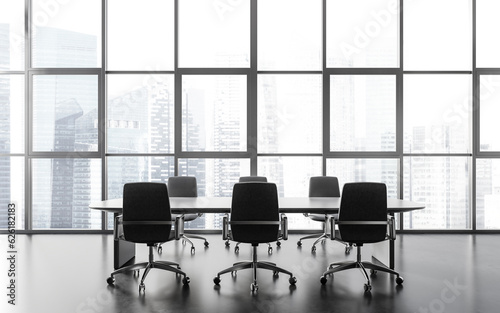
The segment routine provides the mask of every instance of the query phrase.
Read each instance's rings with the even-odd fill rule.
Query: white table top
[[[172,213],[178,214],[197,213],[229,213],[230,211],[232,198],[228,197],[169,197]],[[337,213],[340,206],[340,197],[281,197],[279,201],[280,212],[285,213],[308,213],[333,214]],[[425,205],[407,200],[388,198],[387,204],[389,213],[406,212],[419,209],[423,209]],[[121,213],[122,209],[122,199],[112,199],[91,203],[89,207],[93,209],[116,213]]]

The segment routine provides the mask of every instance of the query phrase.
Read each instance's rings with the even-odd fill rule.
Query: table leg
[[[382,242],[376,243],[372,245],[372,258],[376,260],[377,262],[382,264],[390,268],[390,269],[394,269],[394,261],[395,257],[394,250],[395,248],[393,240],[388,240]]]
[[[135,243],[130,242],[122,240],[114,240],[114,268],[117,269],[130,264],[134,262],[135,256]],[[114,214],[115,219],[118,214]],[[116,225],[113,226],[116,227]]]
[[[384,265],[394,270],[395,264],[395,245],[394,240],[387,240],[382,242],[376,243],[372,245],[372,258]]]

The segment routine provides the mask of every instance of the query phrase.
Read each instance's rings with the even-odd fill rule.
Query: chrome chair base
[[[273,271],[273,275],[277,278],[279,273],[283,273],[290,276],[289,281],[290,285],[295,285],[297,280],[290,271],[289,271],[275,265],[275,263],[264,261],[257,261],[257,244],[252,247],[252,261],[246,261],[234,263],[233,266],[219,272],[213,280],[215,285],[219,285],[221,280],[220,276],[226,273],[235,273],[239,270],[251,268],[253,269],[253,281],[251,285],[251,291],[258,291],[257,274],[257,268],[265,269]]]
[[[272,254],[273,250],[272,245],[269,243],[267,243],[268,247],[268,254]],[[236,253],[239,253],[239,245],[242,243],[238,242],[237,243],[234,249],[235,254]],[[282,244],[278,242],[277,241],[277,245],[278,247]]]
[[[316,246],[319,242],[323,242],[327,239],[331,239],[331,235],[325,232],[323,233],[318,233],[305,236],[299,239],[297,243],[297,246],[302,246],[302,240],[308,239],[312,239],[317,238],[314,242],[310,251],[314,253],[316,250]],[[345,245],[345,254],[349,254],[351,250],[352,246],[350,244],[336,240],[337,241]]]
[[[324,285],[327,281],[327,275],[333,275],[333,273],[338,272],[349,269],[355,268],[359,268],[364,276],[366,281],[364,286],[365,292],[369,292],[372,288],[370,278],[366,270],[366,269],[370,269],[370,273],[373,275],[377,273],[377,271],[385,272],[387,273],[396,275],[396,282],[399,286],[404,282],[403,277],[401,277],[399,273],[385,266],[376,264],[366,261],[361,261],[361,246],[357,246],[357,260],[349,262],[339,262],[331,263],[321,277],[320,282]]]
[[[111,273],[110,277],[106,280],[109,285],[113,285],[115,281],[114,276],[118,274],[123,273],[130,271],[138,271],[142,269],[145,270],[142,277],[139,287],[139,292],[144,291],[145,289],[144,281],[146,277],[151,269],[156,268],[176,273],[183,276],[183,280],[182,281],[184,285],[189,284],[190,280],[187,276],[185,272],[181,271],[178,263],[167,261],[154,261],[153,252],[154,245],[149,246],[149,261],[135,264],[118,269]]]

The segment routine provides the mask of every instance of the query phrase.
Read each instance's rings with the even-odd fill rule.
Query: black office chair
[[[242,176],[239,178],[239,182],[267,182],[267,177],[261,176]]]
[[[140,183],[128,183],[124,185],[123,192],[123,214],[116,218],[115,236],[115,240],[124,240],[136,243],[145,243],[149,248],[149,261],[135,264],[121,268],[111,273],[111,275],[107,280],[108,284],[113,285],[115,281],[114,276],[117,274],[129,271],[138,271],[145,268],[139,287],[139,292],[145,290],[144,280],[152,268],[156,268],[174,272],[183,276],[183,284],[188,284],[190,280],[183,271],[181,271],[178,263],[166,261],[154,261],[153,248],[157,243],[170,241],[175,239],[172,229],[172,221],[167,186],[163,183],[138,182]]]
[[[365,292],[369,292],[372,287],[366,269],[370,269],[373,276],[378,270],[397,275],[396,282],[400,286],[403,282],[403,278],[395,271],[384,266],[365,261],[361,261],[361,247],[366,243],[374,243],[390,239],[395,240],[395,228],[394,217],[387,215],[387,192],[386,185],[382,183],[346,183],[343,188],[338,222],[331,218],[332,228],[331,238],[337,237],[343,241],[351,243],[355,245],[357,249],[357,260],[349,262],[339,262],[330,264],[327,271],[324,272],[320,280],[323,285],[327,282],[327,276],[340,271],[353,268],[360,268],[365,277],[366,281],[364,286]],[[336,222],[339,227],[339,231],[336,237],[334,231]]]
[[[196,177],[190,176],[175,176],[168,179],[168,191],[170,197],[197,197],[197,182]],[[184,234],[184,223],[187,222],[192,221],[201,216],[202,216],[202,212],[198,214],[183,214],[172,216],[176,224],[178,234],[183,241],[183,243],[188,242],[191,244],[191,253],[195,253],[195,248],[193,242],[189,239],[197,239],[204,240],[204,246],[208,248],[209,244],[205,237],[192,234]],[[160,243],[158,246],[158,252],[162,253],[162,248]]]
[[[337,177],[327,176],[316,176],[310,178],[309,185],[309,197],[340,197],[340,191],[338,179]],[[316,238],[316,239],[312,246],[311,251],[314,253],[316,250],[316,244],[321,241],[323,243],[325,239],[330,238],[330,234],[328,231],[328,224],[325,219],[327,218],[325,214],[311,214],[305,213],[304,216],[308,217],[314,221],[321,222],[323,223],[323,233],[319,233],[310,235],[300,238],[297,244],[299,247],[302,246],[302,240],[307,239]],[[348,254],[350,253],[351,246],[345,243],[345,253]],[[338,220],[338,214],[335,214],[330,217]]]
[[[267,177],[261,176],[242,176],[239,178],[239,182],[267,182]],[[238,242],[234,248],[234,252],[237,253],[239,252],[239,247],[240,243]],[[268,253],[271,254],[273,250],[273,249],[270,243],[268,243]],[[281,244],[279,240],[281,238],[280,237],[279,236],[277,243],[278,248]],[[231,245],[230,244],[230,240],[228,239],[225,244],[227,246]]]
[[[217,285],[219,285],[221,275],[229,272],[234,273],[242,269],[253,268],[253,282],[251,285],[251,291],[258,291],[257,276],[257,268],[267,269],[273,271],[273,275],[278,276],[279,272],[290,275],[289,282],[291,285],[295,285],[296,279],[291,272],[276,266],[276,264],[263,261],[257,261],[257,246],[261,243],[275,242],[278,238],[280,230],[280,224],[283,231],[284,240],[287,240],[287,220],[285,215],[281,213],[281,219],[279,213],[277,189],[275,183],[268,183],[249,182],[245,183],[235,183],[233,190],[230,218],[230,222],[228,216],[224,217],[223,234],[223,238],[227,240],[229,224],[231,226],[232,240],[244,243],[250,243],[252,246],[252,261],[238,262],[231,267],[219,272],[213,281]]]

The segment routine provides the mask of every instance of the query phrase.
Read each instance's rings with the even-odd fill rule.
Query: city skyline
[[[284,74],[257,74],[258,102],[257,138],[247,138],[247,75],[215,75],[211,85],[190,87],[195,75],[184,75],[182,95],[175,95],[172,74],[145,74],[148,80],[105,100],[107,145],[106,150],[108,198],[120,197],[123,183],[130,181],[166,181],[178,169],[178,175],[192,175],[197,177],[200,196],[231,196],[231,188],[239,176],[250,175],[250,158],[178,158],[175,165],[174,118],[174,98],[182,98],[182,131],[182,151],[247,151],[247,140],[254,140],[257,147],[257,174],[265,176],[278,185],[280,196],[307,196],[307,178],[323,174],[322,156],[286,156],[287,153],[322,154],[322,84],[321,75],[311,75],[300,83],[292,81],[300,77],[291,75],[292,82],[283,81]],[[403,146],[408,155],[400,159],[327,158],[326,175],[340,176],[342,184],[348,181],[377,180],[388,184],[389,195],[426,203],[426,210],[405,215],[405,227],[421,229],[432,228],[459,229],[471,227],[471,157],[433,156],[434,152],[447,147],[467,147],[471,145],[470,127],[455,127],[438,115],[436,122],[422,121],[414,115],[405,123]],[[49,152],[98,151],[98,114],[97,95],[97,78],[36,74],[33,78],[33,135],[32,146],[34,151]],[[33,174],[32,196],[33,228],[101,228],[100,215],[88,209],[89,201],[101,197],[101,160],[85,158],[31,158]],[[396,151],[395,87],[390,81],[380,85],[354,80],[364,75],[351,75],[340,83],[337,76],[330,79],[330,151]],[[95,36],[49,27],[36,27],[34,63],[41,67],[95,67],[99,54]],[[1,202],[6,203],[19,198],[19,183],[13,186],[13,176],[20,172],[18,159],[27,157],[9,154],[26,152],[11,148],[20,144],[13,140],[15,126],[10,116],[20,116],[12,102],[11,81],[7,75],[0,75],[0,108],[4,113],[1,118],[0,149]],[[490,222],[498,210],[495,201],[499,198],[500,183],[494,178],[499,169],[493,160],[481,159],[476,166],[476,224],[478,228],[496,228],[496,224]],[[9,64],[10,53],[9,24],[0,24],[0,58]],[[188,228],[219,228],[219,218],[209,216],[191,223]],[[246,55],[220,55],[214,59],[225,63],[244,61]],[[304,218],[295,217],[289,221],[298,228],[319,227]],[[108,86],[119,76],[126,78],[134,76],[130,74],[106,74]],[[301,110],[301,103],[313,98],[309,110]],[[348,65],[350,60],[328,60],[333,63]],[[411,156],[414,151],[422,151],[430,156]],[[341,116],[342,127],[336,128],[337,116]],[[304,130],[293,136],[289,135],[299,127]],[[301,54],[318,57],[309,50]],[[382,49],[384,59],[392,57]],[[377,55],[370,54],[372,64]],[[360,111],[366,118],[359,121]],[[146,154],[139,157],[127,154]],[[213,79],[208,74],[202,79]],[[405,110],[411,105],[405,101]],[[298,98],[298,104],[290,104]],[[442,190],[448,190],[445,198]]]

